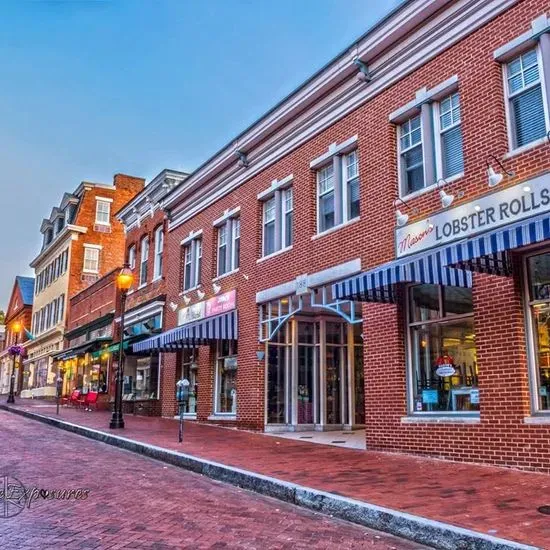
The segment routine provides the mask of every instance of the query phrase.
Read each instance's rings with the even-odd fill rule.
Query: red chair
[[[88,392],[81,403],[81,405],[84,405],[84,410],[91,411],[93,406],[97,411],[97,408],[98,392]]]
[[[80,395],[80,391],[75,389],[76,390],[73,390],[70,396],[66,396],[62,398],[62,405],[68,406],[71,405],[76,406]]]

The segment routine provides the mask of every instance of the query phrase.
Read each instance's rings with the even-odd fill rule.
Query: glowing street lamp
[[[12,363],[12,370],[10,380],[10,385],[7,403],[15,403],[14,395],[15,377],[16,360],[17,356],[21,354],[21,349],[18,345],[18,341],[19,335],[22,329],[22,325],[19,321],[15,321],[11,327],[11,332],[15,334],[15,341],[14,345],[9,348],[9,353],[13,356]]]
[[[117,287],[120,292],[121,313],[120,318],[120,336],[118,365],[117,365],[115,389],[115,400],[113,413],[109,427],[112,429],[124,428],[124,423],[122,411],[122,391],[124,371],[123,363],[124,357],[123,347],[124,341],[124,323],[125,307],[127,294],[133,283],[133,273],[128,264],[125,264],[117,276],[116,281]]]

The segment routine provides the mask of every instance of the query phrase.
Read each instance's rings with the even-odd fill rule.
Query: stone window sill
[[[522,421],[526,424],[536,424],[534,425],[550,424],[550,415],[540,415],[536,416],[525,417]]]
[[[236,421],[236,415],[231,414],[227,414],[219,413],[218,414],[210,415],[207,420],[221,420],[232,421]]]

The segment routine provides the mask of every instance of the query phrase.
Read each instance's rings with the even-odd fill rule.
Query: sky
[[[112,184],[113,173],[121,172],[151,179],[164,168],[192,171],[367,30],[372,25],[398,4],[400,0],[1,0],[0,5],[0,202],[1,208],[0,259],[0,309],[6,309],[15,275],[33,275],[28,263],[39,253],[41,244],[40,223],[60,201],[64,192],[73,192],[82,180]]]

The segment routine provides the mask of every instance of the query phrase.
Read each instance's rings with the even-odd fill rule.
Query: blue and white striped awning
[[[444,265],[499,275],[511,275],[511,267],[508,251],[523,247],[550,239],[550,214],[547,214],[512,224],[504,228],[497,229],[449,246],[444,250]]]
[[[430,252],[407,257],[392,261],[376,268],[336,283],[332,285],[333,298],[341,300],[348,299],[362,301],[395,302],[395,291],[394,286],[398,283],[427,283],[470,288],[472,284],[472,274],[466,270],[446,267],[442,255],[443,249],[439,248]]]
[[[236,340],[238,336],[238,319],[236,310],[233,310],[214,317],[203,319],[172,329],[161,334],[138,343],[133,346],[133,352],[138,353],[161,351],[174,351],[186,347],[194,347],[200,345],[205,345],[218,340]]]
[[[133,353],[139,353],[150,352],[156,350],[160,350],[160,334],[156,335],[136,343],[132,345],[132,349]]]

